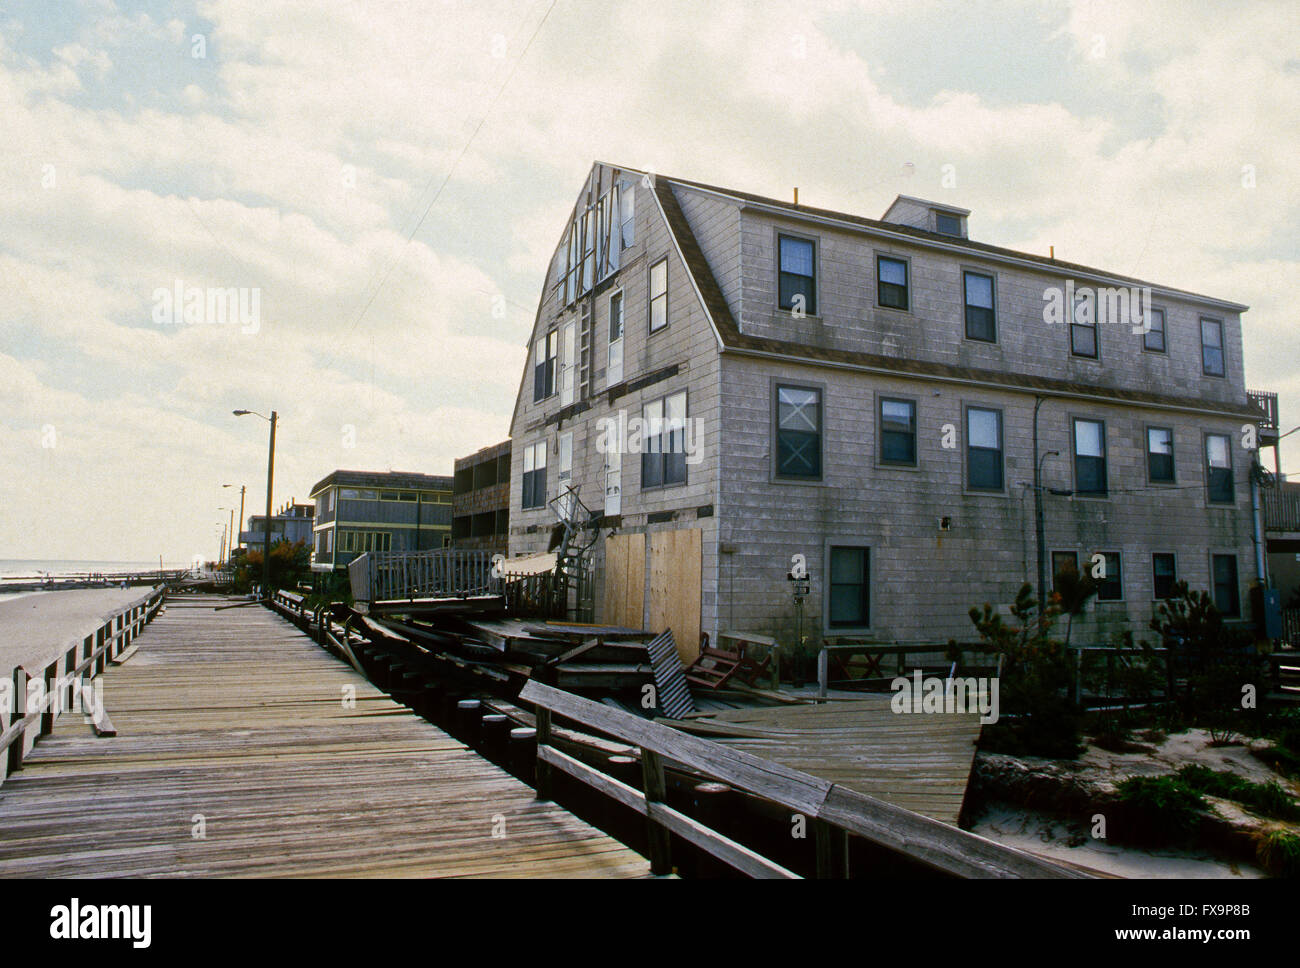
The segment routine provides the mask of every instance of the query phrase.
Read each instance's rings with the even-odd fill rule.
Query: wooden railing
[[[0,720],[4,723],[0,736],[0,751],[8,751],[0,772],[0,780],[21,768],[23,759],[38,739],[51,733],[59,715],[74,706],[78,699],[86,700],[90,680],[103,672],[108,662],[120,657],[155,615],[165,600],[167,587],[160,584],[141,597],[111,614],[80,640],[70,643],[64,653],[45,665],[36,679],[24,666],[15,667],[7,683],[1,683]],[[112,730],[102,704],[91,699],[92,709],[85,710],[93,717],[96,731],[102,734]]]
[[[493,573],[492,552],[484,550],[440,549],[420,552],[367,552],[350,562],[348,568],[353,600],[367,602],[407,600],[419,598],[448,598],[501,593],[502,579]]]
[[[1279,430],[1279,420],[1278,397],[1277,393],[1268,391],[1259,391],[1247,390],[1247,396],[1250,401],[1263,415],[1259,422],[1260,431],[1266,434],[1275,433]]]
[[[816,836],[818,877],[848,877],[848,836],[856,836],[949,874],[965,877],[1047,877],[1080,878],[1088,876],[800,771],[612,708],[531,680],[518,695],[535,706],[537,727],[537,796],[550,800],[554,769],[569,775],[646,818],[652,873],[665,875],[671,871],[671,833],[746,874],[763,878],[793,878],[799,875],[666,804],[665,763],[679,765],[806,817]],[[552,719],[558,717],[640,748],[642,784],[639,790],[551,746]]]
[[[1265,529],[1272,531],[1300,531],[1300,491],[1290,486],[1283,488],[1260,488],[1263,499],[1263,512]]]

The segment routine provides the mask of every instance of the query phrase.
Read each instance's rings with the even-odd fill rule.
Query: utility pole
[[[270,416],[270,425],[266,501],[266,514],[264,536],[264,567],[263,596],[264,600],[269,602],[271,597],[270,582],[270,566],[272,498],[276,426],[278,415],[273,409]]]
[[[1040,626],[1044,623],[1046,576],[1045,529],[1041,479],[1041,464],[1039,456],[1039,439],[1038,424],[1039,410],[1045,398],[1038,396],[1035,400],[1033,416],[1033,441],[1034,475],[1033,483],[1035,507],[1038,609]]]
[[[268,454],[268,463],[266,497],[266,515],[264,525],[263,555],[264,559],[262,601],[268,603],[270,599],[270,564],[272,503],[275,439],[276,427],[278,415],[273,409],[269,418],[255,411],[241,409],[232,411],[236,417],[252,414],[269,420],[270,426]]]

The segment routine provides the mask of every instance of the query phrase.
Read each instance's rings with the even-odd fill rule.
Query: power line
[[[343,339],[350,337],[366,314],[404,254],[405,250],[424,223],[446,187],[458,166],[465,156],[534,42],[558,0],[552,0],[541,19],[512,65],[510,70],[483,115],[456,157],[435,193],[407,237],[399,252],[390,263],[383,276],[345,333]],[[337,352],[327,365],[331,365],[337,358]]]

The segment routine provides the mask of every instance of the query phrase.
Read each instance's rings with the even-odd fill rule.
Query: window
[[[1170,553],[1152,553],[1153,584],[1153,597],[1157,600],[1173,598],[1173,590],[1176,580],[1175,556]]]
[[[569,432],[559,436],[559,463],[557,479],[561,483],[569,481],[572,477],[573,433]]]
[[[1102,552],[1104,560],[1104,572],[1098,579],[1099,588],[1097,598],[1101,601],[1119,601],[1123,599],[1122,584],[1121,560],[1119,552]]]
[[[546,474],[547,444],[544,440],[524,448],[524,471],[522,481],[522,509],[537,508],[544,506],[546,494]]]
[[[558,330],[552,330],[536,341],[534,380],[534,404],[543,400],[555,393],[555,379],[559,342]]]
[[[1075,491],[1080,494],[1103,495],[1107,494],[1107,470],[1105,452],[1105,427],[1103,422],[1076,418],[1073,422],[1075,461]]]
[[[883,463],[916,465],[916,403],[910,400],[891,398],[881,398],[879,406],[880,448],[880,459]]]
[[[822,477],[821,458],[822,394],[819,389],[790,386],[777,386],[776,437],[776,477],[818,480]]]
[[[991,276],[972,272],[963,272],[965,307],[965,334],[968,339],[990,342],[996,342],[996,330],[994,304],[994,281]]]
[[[609,337],[606,382],[611,386],[623,381],[623,334],[624,330],[623,293],[619,291],[611,295],[609,303]]]
[[[1144,349],[1153,352],[1165,353],[1167,348],[1166,341],[1165,312],[1161,309],[1151,309],[1149,313],[1150,317],[1150,328],[1144,335]]]
[[[665,258],[654,264],[649,271],[649,330],[653,333],[666,327],[668,321],[667,314],[667,259]]]
[[[577,366],[576,355],[576,333],[577,325],[575,320],[571,319],[560,328],[560,353],[558,361],[560,403],[565,406],[574,402],[575,378]]]
[[[1095,318],[1095,301],[1090,291],[1076,294],[1070,330],[1071,336],[1071,351],[1072,355],[1088,358],[1097,359],[1099,355],[1097,329]]]
[[[646,404],[643,408],[643,427],[641,485],[642,489],[686,483],[685,429],[687,396],[684,390]]]
[[[908,277],[908,263],[904,260],[878,255],[877,263],[878,302],[880,306],[894,309],[907,310],[909,306]]]
[[[960,217],[952,214],[935,211],[935,217],[936,233],[958,237],[962,236]]]
[[[582,221],[583,230],[582,261],[582,269],[580,287],[580,294],[585,294],[593,287],[595,280],[595,252],[597,221],[597,212],[595,208],[588,208]]]
[[[815,244],[810,240],[778,235],[779,261],[778,283],[779,295],[779,307],[783,309],[799,310],[808,315],[816,314]]]
[[[1227,435],[1207,434],[1205,438],[1206,454],[1206,476],[1208,492],[1208,500],[1213,503],[1234,503],[1235,497],[1231,453],[1231,438]]]
[[[856,627],[863,628],[869,626],[869,549],[862,547],[831,546],[830,551],[828,591],[827,625],[832,628]]]
[[[1212,565],[1214,588],[1214,599],[1216,607],[1227,617],[1237,617],[1240,613],[1237,574],[1237,563],[1235,555],[1223,555],[1217,554],[1212,556]]]
[[[622,245],[624,249],[634,245],[635,209],[635,181],[630,178],[621,182],[619,190]]]
[[[573,433],[569,432],[558,436],[558,454],[557,491],[560,496],[559,509],[566,519],[571,520],[576,509],[576,492],[569,492],[568,488],[572,483],[573,451]]]
[[[1204,318],[1200,319],[1202,351],[1203,374],[1222,377],[1225,373],[1223,342],[1223,330],[1221,321],[1212,319]]]
[[[1002,491],[1003,483],[1002,416],[1000,411],[971,407],[967,411],[967,484],[970,489]]]
[[[1147,427],[1147,436],[1148,473],[1150,482],[1171,483],[1175,481],[1175,469],[1173,451],[1173,434],[1171,428]]]
[[[1053,585],[1053,590],[1057,590],[1057,579],[1064,574],[1078,574],[1078,557],[1077,552],[1053,552],[1051,558]]]

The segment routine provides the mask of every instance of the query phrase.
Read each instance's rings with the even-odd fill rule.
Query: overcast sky
[[[1300,96],[1300,5],[1287,2],[1233,3],[673,2],[418,0],[196,0],[192,2],[2,0],[0,25],[0,558],[186,559],[216,555],[233,483],[249,485],[247,514],[264,502],[267,424],[230,410],[279,411],[275,502],[306,498],[311,485],[336,467],[451,473],[453,458],[505,438],[549,254],[594,159],[785,198],[797,184],[802,203],[878,217],[899,192],[969,207],[972,238],[1096,266],[1251,305],[1244,319],[1247,385],[1280,391],[1284,427],[1300,424],[1297,125]],[[258,291],[257,324],[168,322],[160,295],[178,285]]]

